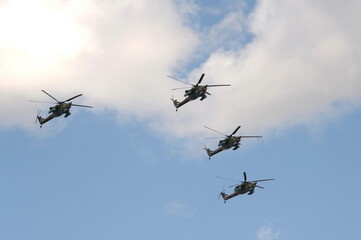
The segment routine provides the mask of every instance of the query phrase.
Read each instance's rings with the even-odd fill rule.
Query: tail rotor
[[[219,199],[222,197],[222,193],[225,193],[225,189],[223,186],[222,189],[218,196],[218,200]]]
[[[36,118],[34,123],[35,125],[38,121],[40,125],[40,128],[42,128],[42,124],[44,123],[44,119],[40,116],[41,111],[39,110],[38,110]]]
[[[39,109],[37,112],[37,115],[35,119],[34,124],[36,124],[40,121],[38,119],[40,116],[41,111]]]
[[[221,196],[224,201],[225,204],[226,202],[229,198],[229,195],[226,194],[223,186],[221,193],[220,191],[220,193],[218,197],[220,198]]]
[[[205,146],[204,147],[203,149],[206,150],[207,155],[208,155],[210,161],[212,154],[213,156],[213,151]]]
[[[171,99],[170,97],[170,99],[173,103],[174,107],[175,105],[176,111],[178,111],[179,103],[176,99],[175,100],[173,94]]]

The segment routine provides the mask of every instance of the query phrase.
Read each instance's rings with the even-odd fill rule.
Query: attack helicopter
[[[220,134],[225,136],[226,138],[222,140],[219,141],[218,146],[219,148],[215,149],[217,150],[212,150],[206,147],[204,147],[209,157],[209,159],[214,155],[224,150],[225,150],[229,149],[233,147],[233,150],[235,150],[239,148],[241,143],[241,138],[262,138],[262,136],[233,136],[239,129],[242,126],[238,126],[234,131],[232,134],[228,135],[225,134],[217,131],[206,126],[203,126],[206,128]],[[211,138],[206,138],[209,139]]]
[[[70,109],[73,105],[74,106],[80,107],[93,108],[92,106],[74,104],[70,101],[78,97],[82,96],[82,94],[79,94],[64,101],[59,101],[54,97],[45,91],[41,90],[43,92],[54,100],[56,101],[55,106],[50,107],[48,113],[51,115],[47,116],[49,117],[43,118],[40,116],[40,112],[38,112],[36,119],[40,124],[40,127],[47,122],[56,117],[58,117],[64,114],[66,119],[70,114],[71,116]],[[29,102],[45,103],[49,102],[45,102],[29,100]]]
[[[246,172],[243,172],[244,177],[244,181],[241,181],[230,179],[217,176],[219,178],[220,178],[233,181],[242,182],[239,184],[237,184],[229,186],[230,187],[234,187],[235,185],[234,191],[231,195],[230,193],[229,195],[224,192],[224,190],[221,191],[220,196],[222,196],[225,204],[228,199],[229,199],[242,194],[248,193],[248,195],[252,195],[254,192],[256,187],[263,189],[265,189],[262,187],[257,185],[258,182],[276,180],[274,179],[264,179],[251,181],[247,181],[247,177]]]
[[[202,81],[205,74],[203,73],[200,78],[197,84],[193,85],[181,80],[175,78],[171,76],[166,76],[168,77],[185,84],[193,86],[189,89],[185,90],[184,98],[185,97],[186,97],[183,101],[179,102],[175,99],[172,97],[171,99],[176,109],[177,112],[179,110],[177,109],[190,101],[195,100],[200,97],[201,97],[200,101],[202,101],[208,96],[206,95],[211,95],[207,90],[208,86],[209,87],[232,86],[230,84],[226,84],[208,85],[199,85]],[[171,90],[176,90],[188,88],[189,87],[181,87],[183,88],[177,88]]]

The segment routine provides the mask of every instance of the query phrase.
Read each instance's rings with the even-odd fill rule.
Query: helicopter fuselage
[[[186,98],[180,102],[174,99],[170,99],[172,100],[174,105],[176,108],[176,110],[179,110],[177,109],[190,101],[196,100],[197,98],[201,97],[201,101],[205,99],[207,96],[206,97],[207,86],[195,86],[190,89],[185,91],[185,93],[184,95]]]
[[[225,150],[229,149],[233,147],[233,150],[235,150],[239,148],[240,146],[241,137],[239,136],[229,136],[224,139],[220,141],[219,140],[218,147],[216,150],[210,150],[209,148],[205,148],[207,153],[209,157],[209,159],[214,155],[224,150]]]
[[[54,106],[50,107],[48,112],[50,115],[45,118],[43,118],[39,115],[40,111],[38,112],[37,119],[40,124],[41,128],[43,124],[56,117],[58,117],[64,114],[65,114],[65,118],[71,115],[70,110],[72,106],[80,107],[93,108],[92,106],[85,105],[73,104],[70,101],[83,95],[79,94],[64,101],[59,101],[51,95],[44,90],[40,90],[44,93],[50,97],[58,103]],[[38,101],[30,101],[33,102],[40,102]],[[43,103],[45,102],[41,102],[39,103]]]
[[[239,136],[230,136],[232,137],[228,137],[220,141],[219,140],[218,146],[223,148],[224,149],[229,149],[233,147],[235,151],[240,145],[241,137]]]
[[[206,94],[207,90],[207,86],[205,85],[197,85],[199,86],[195,86],[188,90],[186,90],[184,96],[188,98],[190,99],[188,100],[195,100],[200,97],[201,97],[201,101],[203,100],[207,97]]]
[[[71,102],[67,103],[60,103],[54,106],[49,108],[49,114],[53,114],[55,116],[53,117],[58,117],[64,114],[66,114],[66,117],[70,115]]]
[[[71,106],[71,102],[67,103],[60,103],[54,106],[49,108],[49,112],[47,113],[51,114],[45,118],[40,117],[42,116],[37,116],[37,120],[39,121],[40,125],[41,128],[42,126],[42,125],[56,117],[58,117],[64,114],[65,114],[65,117],[69,117],[67,116],[71,115],[70,110]]]
[[[244,182],[241,184],[237,185],[234,189],[234,193],[237,193],[237,195],[248,193],[250,195],[254,193],[254,190],[257,184],[256,182]]]
[[[247,179],[246,172],[243,172],[244,176],[244,181],[241,182],[241,184],[233,185],[234,187],[235,185],[234,192],[231,194],[226,194],[222,189],[222,192],[220,194],[224,200],[224,202],[229,199],[235,197],[235,196],[248,193],[248,195],[252,195],[254,192],[256,187],[263,189],[264,188],[256,184],[259,182],[275,180],[273,179],[263,179],[252,181],[247,181]],[[227,179],[233,181],[235,181],[231,179]],[[224,177],[220,177],[218,178],[222,178]]]
[[[189,102],[190,101],[195,100],[200,97],[201,97],[201,101],[205,99],[208,95],[212,95],[206,91],[208,87],[213,87],[230,86],[230,84],[223,84],[199,85],[202,81],[203,78],[205,74],[203,73],[200,78],[198,82],[194,85],[175,78],[170,76],[166,76],[175,80],[192,86],[191,88],[185,91],[184,95],[185,99],[184,100],[179,102],[175,99],[171,98],[175,107],[176,107],[176,110],[183,105]],[[177,88],[175,89],[171,89],[174,90],[180,89],[182,88]]]
[[[175,99],[171,98],[175,107],[177,112],[178,108],[190,101],[195,100],[200,97],[201,97],[201,101],[205,99],[208,95],[212,95],[206,91],[208,87],[213,87],[230,86],[230,84],[224,84],[198,85],[201,83],[203,78],[205,74],[203,73],[197,83],[198,84],[193,85],[183,81],[170,76],[166,76],[178,81],[184,83],[188,85],[192,85],[192,88],[186,90],[184,95],[185,99],[183,101],[179,102]],[[182,88],[177,88],[175,89],[171,89],[174,90],[180,89]]]
[[[248,193],[248,195],[252,195],[254,192],[255,188],[257,184],[256,182],[244,182],[238,185],[234,188],[234,192],[231,194],[229,194],[229,195],[223,192],[222,191],[220,195],[223,197],[225,203],[226,201],[226,200],[230,199],[236,196]]]
[[[262,138],[262,136],[233,136],[238,130],[241,126],[238,126],[231,135],[226,135],[223,133],[217,131],[206,126],[203,126],[206,128],[213,131],[223,135],[227,137],[220,141],[219,140],[218,147],[216,150],[212,150],[208,148],[205,147],[205,149],[209,157],[209,159],[214,155],[224,150],[226,150],[232,148],[235,150],[239,148],[241,144],[241,138]]]

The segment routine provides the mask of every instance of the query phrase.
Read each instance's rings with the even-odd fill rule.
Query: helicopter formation
[[[70,101],[83,95],[79,94],[61,102],[44,90],[40,90],[54,100],[56,101],[51,103],[56,105],[49,107],[48,116],[44,118],[40,116],[40,110],[37,115],[35,123],[39,121],[40,128],[47,122],[57,117],[64,115],[65,119],[71,115],[70,110],[72,106],[88,108],[93,108],[93,106],[75,104]],[[204,73],[203,73],[197,83],[194,85],[170,76],[166,76],[175,80],[192,86],[191,88],[186,90],[184,95],[185,99],[179,102],[172,97],[171,99],[177,111],[179,107],[184,105],[189,102],[199,98],[202,102],[208,95],[212,95],[207,91],[209,86],[210,87],[232,86],[228,84],[200,85],[205,75]],[[225,137],[225,138],[219,141],[218,146],[215,150],[211,150],[210,148],[204,147],[209,158],[209,159],[214,155],[226,150],[231,149],[236,150],[240,147],[242,138],[262,138],[262,136],[234,136],[241,127],[239,125],[229,136],[223,133],[205,126],[204,127]],[[216,176],[219,178],[235,181],[240,183],[228,187],[235,187],[233,193],[227,195],[223,189],[219,195],[223,197],[224,203],[230,198],[247,193],[251,196],[254,192],[256,187],[262,189],[264,188],[256,184],[259,182],[275,180],[273,179],[264,179],[251,181],[247,181],[247,177],[246,172],[243,172],[244,180],[240,181]],[[29,102],[44,103],[50,103],[39,101],[29,100]],[[185,89],[184,87],[180,88],[175,88],[171,90]]]
[[[211,95],[207,90],[208,87],[232,86],[229,84],[203,85],[200,85],[205,75],[204,73],[203,73],[197,83],[194,85],[178,79],[171,76],[166,76],[182,83],[193,86],[189,90],[186,86],[186,88],[184,95],[185,99],[180,102],[172,97],[171,100],[177,111],[179,107],[180,107],[191,101],[195,100],[199,97],[201,102],[208,96],[206,95]],[[208,127],[204,126],[206,128],[210,130],[219,134],[223,135],[225,138],[219,141],[218,146],[215,150],[211,150],[210,148],[204,147],[209,158],[209,159],[214,155],[226,150],[233,148],[233,150],[237,150],[240,147],[242,138],[262,138],[262,136],[234,136],[241,127],[242,126],[238,126],[229,136],[223,133]],[[264,179],[251,181],[247,181],[246,172],[243,172],[244,176],[244,181],[236,181],[242,183],[230,186],[230,187],[234,187],[234,192],[228,195],[222,190],[220,194],[225,202],[229,199],[242,194],[248,193],[248,195],[252,195],[254,192],[256,187],[262,189],[264,188],[256,184],[259,182],[264,181],[270,181],[275,179]],[[185,89],[184,87],[180,88],[175,88],[171,90]]]

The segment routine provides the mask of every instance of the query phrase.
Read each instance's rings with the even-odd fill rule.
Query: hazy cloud
[[[257,235],[257,239],[260,240],[273,240],[277,239],[280,235],[280,231],[275,231],[270,227],[262,227],[258,230]]]
[[[195,211],[190,209],[184,204],[177,201],[173,201],[169,203],[168,203],[165,208],[165,211],[167,215],[176,216],[186,217],[190,217],[194,215],[195,213]]]

